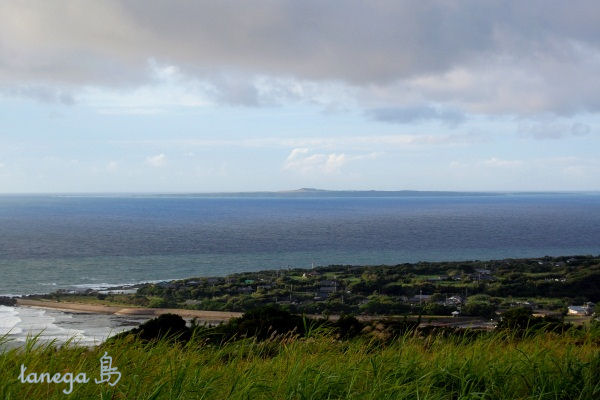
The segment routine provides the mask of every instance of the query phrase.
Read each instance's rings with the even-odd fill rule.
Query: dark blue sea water
[[[445,196],[440,194],[431,196],[337,197],[284,196],[260,197],[168,196],[0,196],[0,294],[17,294],[47,292],[61,288],[94,286],[223,274],[264,269],[335,264],[392,264],[425,260],[443,260],[490,259],[600,253],[600,194],[522,194]]]

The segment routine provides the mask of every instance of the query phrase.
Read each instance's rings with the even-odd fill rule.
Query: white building
[[[591,308],[589,304],[587,304],[583,306],[569,306],[568,309],[568,314],[571,315],[591,315],[593,312],[593,308],[592,306]]]

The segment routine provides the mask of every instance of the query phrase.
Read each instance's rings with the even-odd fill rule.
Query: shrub
[[[565,324],[562,320],[555,317],[545,316],[547,317],[537,317],[533,316],[531,310],[527,308],[514,308],[508,310],[502,314],[501,318],[497,326],[497,329],[502,330],[509,330],[514,333],[519,334],[523,334],[529,332],[542,331],[563,332],[574,327],[572,324]]]
[[[469,302],[463,306],[461,311],[463,315],[474,316],[481,316],[487,318],[491,318],[495,315],[496,307],[494,304],[486,302]]]
[[[235,338],[250,337],[254,337],[259,340],[264,340],[272,336],[278,336],[293,333],[302,336],[305,332],[305,321],[303,317],[295,315],[276,306],[271,305],[254,309],[245,313],[242,317],[232,319],[226,324],[215,327],[213,334],[213,338],[223,341],[227,341]]]
[[[138,327],[123,333],[116,336],[117,338],[133,335],[144,341],[159,340],[165,338],[184,342],[189,340],[191,336],[191,329],[186,326],[186,322],[181,316],[174,314],[163,314],[142,324]]]
[[[334,332],[337,334],[338,338],[347,339],[355,337],[361,334],[364,327],[364,325],[353,316],[349,315],[341,315],[339,319],[334,323],[333,322]]]

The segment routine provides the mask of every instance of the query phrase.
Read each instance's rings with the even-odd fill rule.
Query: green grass
[[[386,343],[361,338],[345,342],[317,332],[316,336],[305,339],[290,338],[260,342],[245,340],[218,346],[203,345],[199,339],[182,346],[163,341],[151,345],[125,339],[90,349],[70,344],[58,349],[51,345],[36,345],[34,339],[25,346],[0,353],[0,398],[6,399],[331,399],[600,399],[600,351],[597,333],[586,331],[559,335],[545,333],[522,339],[517,339],[498,333],[471,339],[464,337],[417,337],[408,335]],[[72,395],[62,394],[65,384],[23,384],[17,380],[21,363],[25,364],[30,372],[86,372],[91,383],[75,385]],[[92,379],[98,376],[100,356],[106,351],[113,359],[113,365],[118,367],[124,376],[115,387],[94,384]]]

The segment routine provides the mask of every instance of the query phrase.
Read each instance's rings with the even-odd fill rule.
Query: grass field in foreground
[[[69,345],[57,349],[50,345],[35,345],[32,340],[25,346],[0,353],[0,399],[322,399],[600,399],[600,347],[597,332],[589,330],[559,335],[542,333],[523,339],[512,338],[500,332],[475,338],[407,335],[383,344],[362,338],[341,342],[328,335],[297,339],[291,338],[258,342],[247,339],[220,346],[208,346],[194,340],[183,347],[164,340],[150,345],[125,339],[90,349]],[[62,392],[68,384],[22,383],[18,379],[21,363],[27,367],[27,372],[74,373],[85,372],[90,380],[88,384],[74,384],[73,392],[67,395]],[[94,383],[94,378],[99,378],[100,358],[105,352],[113,358],[113,364],[122,374],[122,379],[114,387]]]

